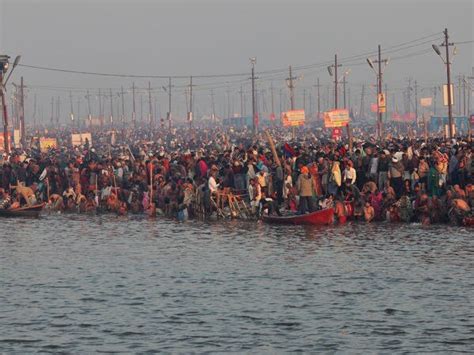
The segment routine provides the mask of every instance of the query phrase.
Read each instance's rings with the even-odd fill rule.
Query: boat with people
[[[326,208],[328,209],[319,210],[314,212],[303,214],[293,214],[278,216],[274,215],[262,216],[262,220],[267,223],[274,224],[280,224],[303,225],[330,225],[334,223],[334,208]]]

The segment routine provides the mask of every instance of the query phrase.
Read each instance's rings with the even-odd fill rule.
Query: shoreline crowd
[[[417,222],[425,224],[447,223],[459,225],[473,216],[474,201],[473,158],[474,143],[462,138],[447,140],[442,138],[414,139],[390,137],[380,142],[361,132],[354,136],[352,151],[344,139],[335,141],[317,129],[298,130],[297,139],[290,137],[287,130],[273,127],[266,130],[273,139],[268,141],[264,133],[254,137],[248,129],[174,129],[170,132],[141,129],[123,131],[116,144],[111,144],[109,133],[105,131],[92,132],[92,141],[73,147],[70,142],[71,131],[48,132],[58,143],[58,148],[43,150],[34,145],[24,150],[14,148],[9,156],[4,153],[0,173],[0,209],[45,203],[52,211],[81,212],[109,211],[120,214],[135,213],[162,214],[180,219],[208,216],[225,205],[222,196],[231,193],[246,203],[257,217],[267,214],[306,213],[328,207],[334,207],[337,220],[342,223],[349,218],[362,221]]]

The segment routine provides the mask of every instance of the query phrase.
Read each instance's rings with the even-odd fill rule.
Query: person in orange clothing
[[[316,197],[320,197],[322,194],[322,185],[321,185],[319,173],[317,164],[316,163],[312,163],[314,164],[309,165],[309,171],[311,176],[312,176],[314,187],[314,191],[316,195]]]

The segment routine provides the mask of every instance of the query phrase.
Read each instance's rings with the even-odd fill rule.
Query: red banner
[[[416,120],[416,117],[415,113],[412,112],[401,115],[399,113],[395,112],[393,113],[392,114],[392,121],[405,123],[412,122]]]

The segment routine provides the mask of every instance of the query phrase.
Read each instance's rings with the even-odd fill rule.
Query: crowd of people
[[[345,138],[334,141],[324,130],[313,128],[300,129],[294,139],[285,128],[267,128],[270,138],[262,132],[256,135],[246,128],[191,129],[182,127],[171,131],[142,129],[117,131],[112,140],[109,130],[93,130],[91,143],[87,140],[78,146],[71,146],[69,130],[48,131],[49,136],[57,139],[58,147],[45,150],[34,144],[26,149],[13,149],[9,155],[4,154],[0,174],[0,209],[45,203],[50,211],[91,213],[108,211],[120,214],[135,213],[161,214],[180,219],[209,216],[217,209],[225,209],[227,203],[221,197],[231,193],[245,203],[257,218],[265,214],[307,213],[326,208],[334,208],[338,221],[342,223],[349,218],[362,221],[419,222],[424,224],[445,223],[460,224],[473,214],[474,201],[473,168],[473,143],[460,137],[451,141],[443,138],[411,139],[405,137],[389,136],[380,142],[361,131],[355,132],[351,151]]]

